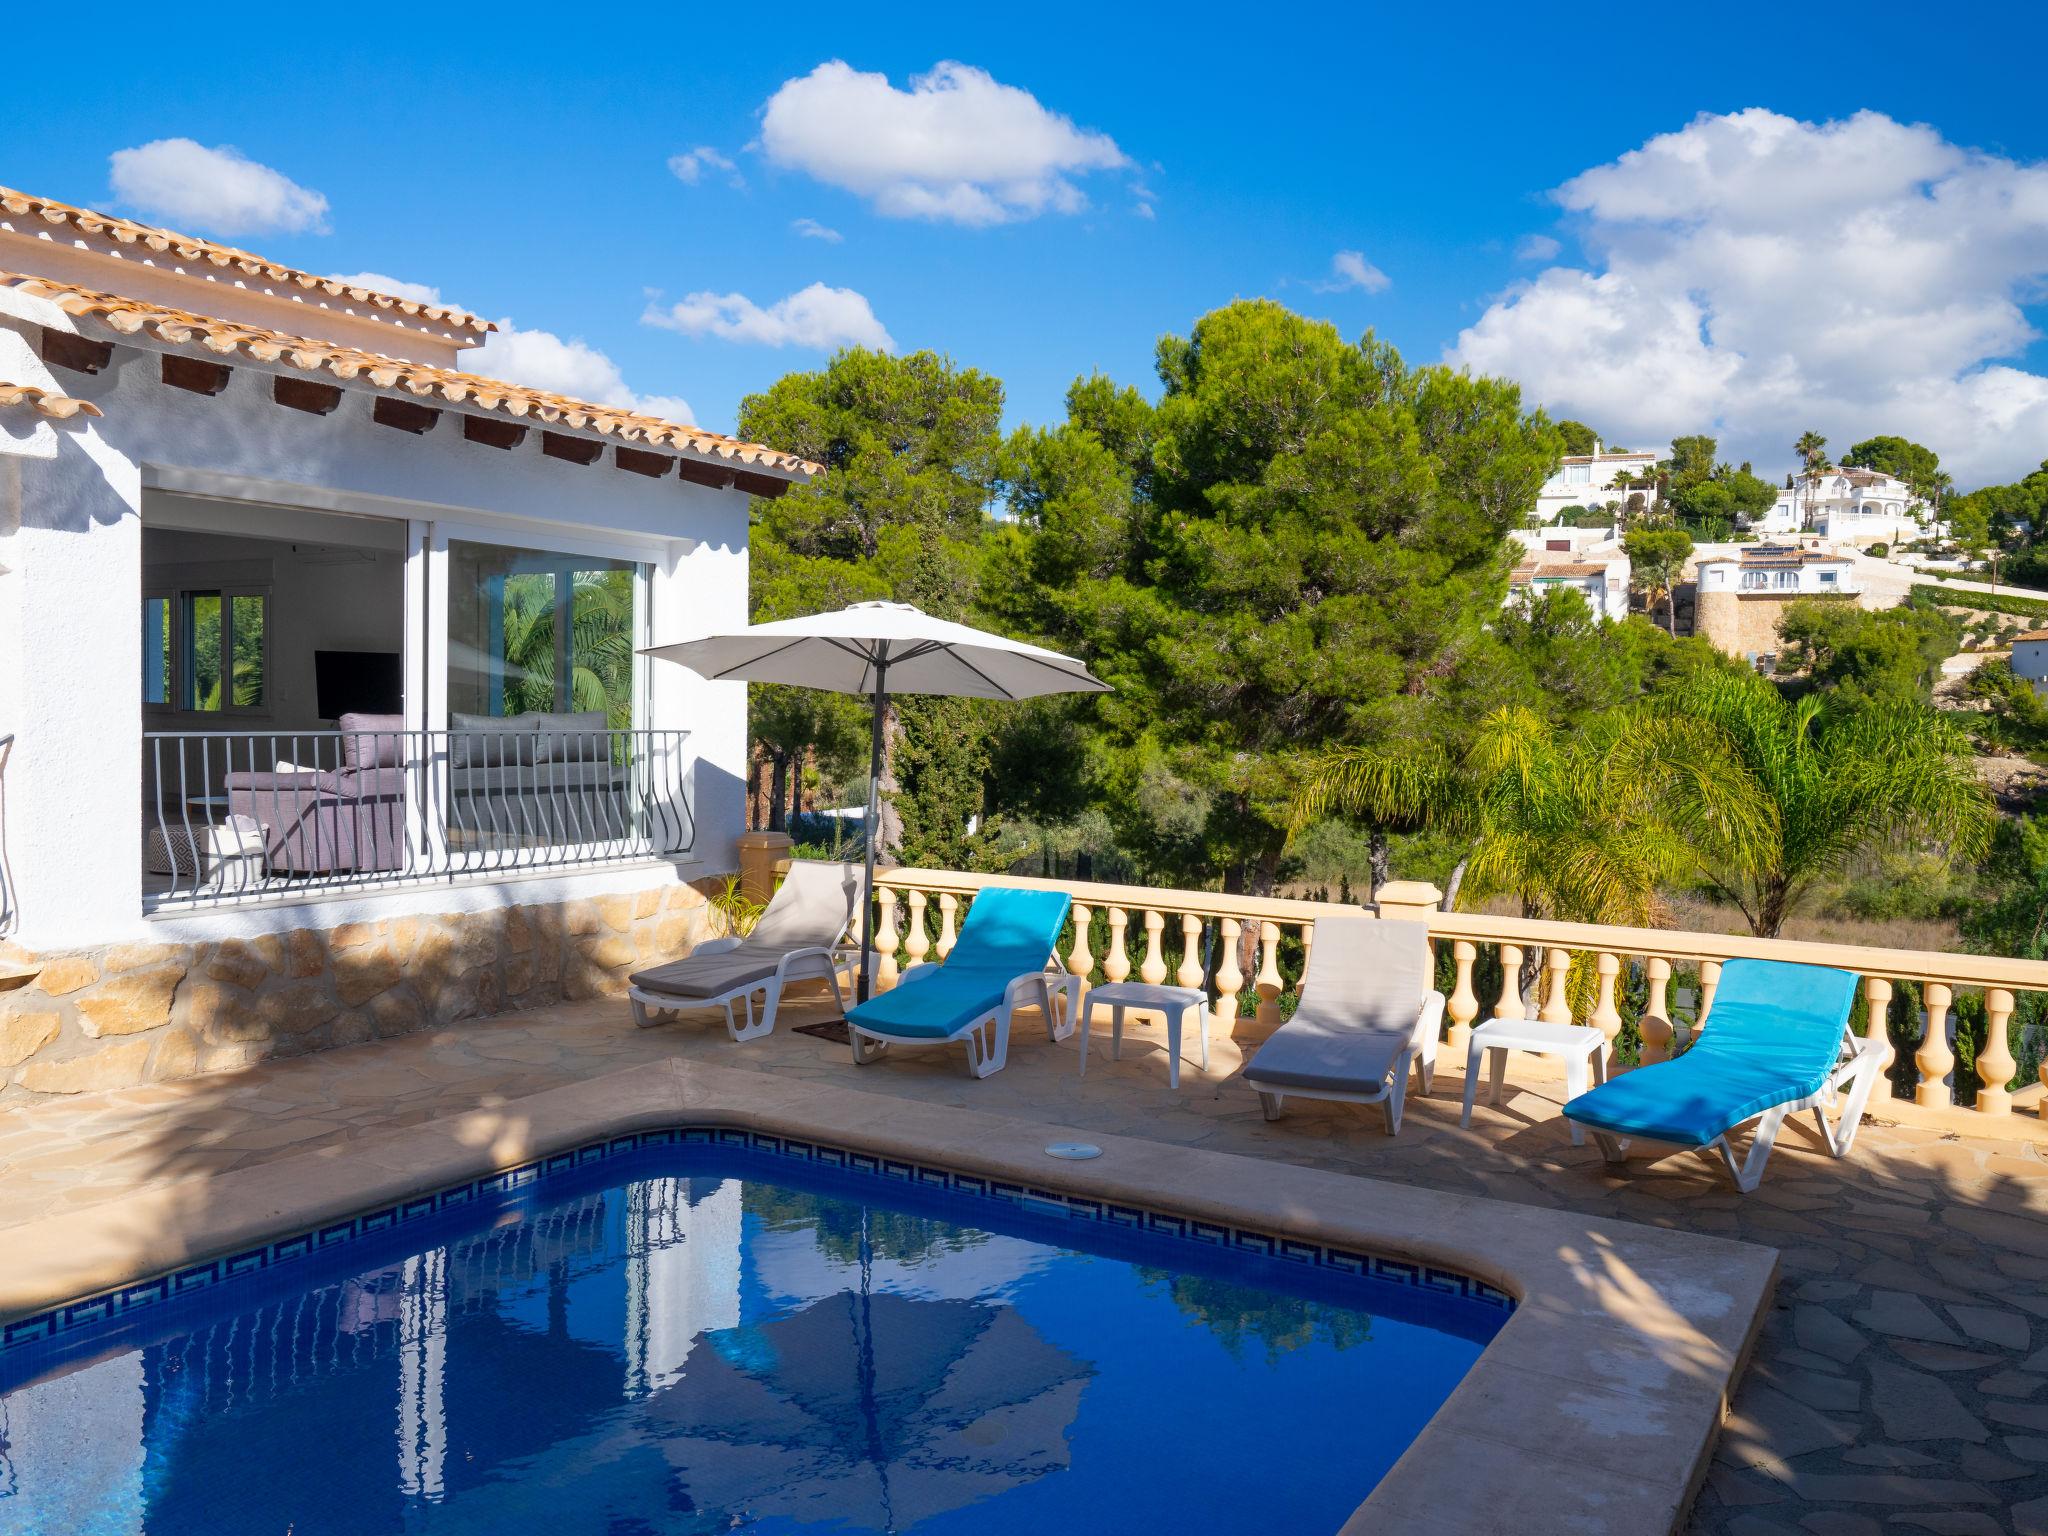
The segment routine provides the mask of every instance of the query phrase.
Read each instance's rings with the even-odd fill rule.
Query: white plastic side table
[[[1589,1074],[1603,1084],[1607,1079],[1604,1036],[1597,1028],[1510,1018],[1495,1018],[1480,1025],[1471,1034],[1466,1068],[1461,1127],[1470,1127],[1482,1054],[1492,1052],[1488,1104],[1498,1104],[1508,1054],[1516,1049],[1563,1058],[1566,1070],[1567,1102],[1587,1090]],[[1574,1147],[1584,1145],[1583,1131],[1576,1122],[1567,1122]]]
[[[1101,1002],[1112,1009],[1112,1058],[1120,1060],[1124,1015],[1127,1009],[1146,1009],[1162,1012],[1166,1018],[1169,1044],[1168,1073],[1170,1087],[1178,1088],[1183,1027],[1188,1012],[1195,1011],[1201,1066],[1206,1071],[1209,1065],[1206,995],[1198,989],[1133,982],[1106,983],[1085,993],[1077,1009],[1080,1022],[1080,1073],[1085,1075],[1093,1007]]]

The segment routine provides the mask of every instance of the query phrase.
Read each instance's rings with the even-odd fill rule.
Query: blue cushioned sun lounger
[[[989,886],[975,896],[953,948],[942,964],[917,966],[905,972],[898,985],[850,1011],[846,1016],[856,1064],[870,1064],[890,1045],[933,1045],[965,1040],[971,1075],[987,1078],[1006,1063],[1011,1014],[1018,1003],[1035,995],[1043,1007],[1049,1039],[1064,1039],[1075,1027],[1074,979],[1061,967],[1054,949],[1069,912],[1070,897],[1060,892]],[[1055,993],[1065,1000],[1062,1009],[1054,1008]]]
[[[1848,1028],[1859,977],[1847,971],[1785,962],[1739,959],[1726,962],[1706,1021],[1690,1048],[1675,1060],[1637,1068],[1567,1102],[1563,1115],[1592,1130],[1609,1162],[1622,1162],[1631,1138],[1718,1150],[1739,1191],[1756,1188],[1786,1114],[1811,1107],[1834,1157],[1847,1155],[1881,1067],[1884,1043],[1859,1038]],[[1758,1121],[1747,1155],[1739,1164],[1727,1136],[1752,1118]],[[1834,1125],[1826,1116],[1846,1088]]]

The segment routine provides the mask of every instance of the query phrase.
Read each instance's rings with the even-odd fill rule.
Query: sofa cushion
[[[451,766],[456,769],[530,764],[535,761],[538,745],[534,723],[539,717],[530,713],[510,717],[450,712],[449,719]]]
[[[603,710],[567,713],[539,713],[532,716],[539,734],[539,749],[536,762],[589,762],[605,760],[611,754],[607,715]]]
[[[346,713],[338,721],[341,732],[341,761],[344,768],[376,768],[396,766],[403,760],[403,735],[406,720],[400,715]]]

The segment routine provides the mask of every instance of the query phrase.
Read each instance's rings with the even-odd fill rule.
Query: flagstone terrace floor
[[[321,1149],[343,1158],[352,1139],[484,1107],[515,1117],[520,1096],[671,1054],[806,1079],[857,1080],[863,1090],[996,1111],[1083,1131],[1146,1137],[1537,1205],[1740,1238],[1781,1250],[1781,1285],[1690,1527],[1727,1536],[2048,1533],[2048,1125],[2030,1119],[1997,1140],[1893,1122],[1880,1104],[1847,1163],[1827,1159],[1808,1126],[1786,1131],[1761,1190],[1738,1197],[1715,1165],[1692,1153],[1610,1175],[1593,1147],[1572,1148],[1554,1112],[1562,1084],[1520,1057],[1503,1104],[1459,1129],[1459,1065],[1446,1061],[1429,1098],[1412,1097],[1401,1136],[1386,1138],[1376,1109],[1306,1106],[1271,1125],[1233,1071],[1258,1031],[1218,1044],[1210,1075],[1186,1062],[1179,1092],[1166,1085],[1161,1031],[1137,1027],[1116,1064],[1099,1034],[1086,1077],[1077,1075],[1075,1041],[1052,1045],[1021,1016],[1007,1070],[982,1082],[966,1077],[958,1048],[906,1054],[864,1070],[853,1067],[846,1047],[780,1027],[770,1039],[735,1048],[708,1013],[642,1032],[619,1001],[547,1008],[268,1065],[248,1072],[12,1108],[0,1113],[0,1250],[9,1227],[165,1181],[186,1180]],[[790,1025],[829,1014],[820,1004],[798,1004],[784,1015]]]

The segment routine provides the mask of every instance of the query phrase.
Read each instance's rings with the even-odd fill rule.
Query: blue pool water
[[[677,1146],[636,1151],[0,1354],[0,1532],[58,1536],[281,1536],[541,1532],[549,1536],[650,1536],[654,1533],[1083,1533],[1154,1530],[1333,1532],[1407,1446],[1507,1316],[1485,1300],[1078,1219],[1053,1207],[941,1192],[747,1149]]]

